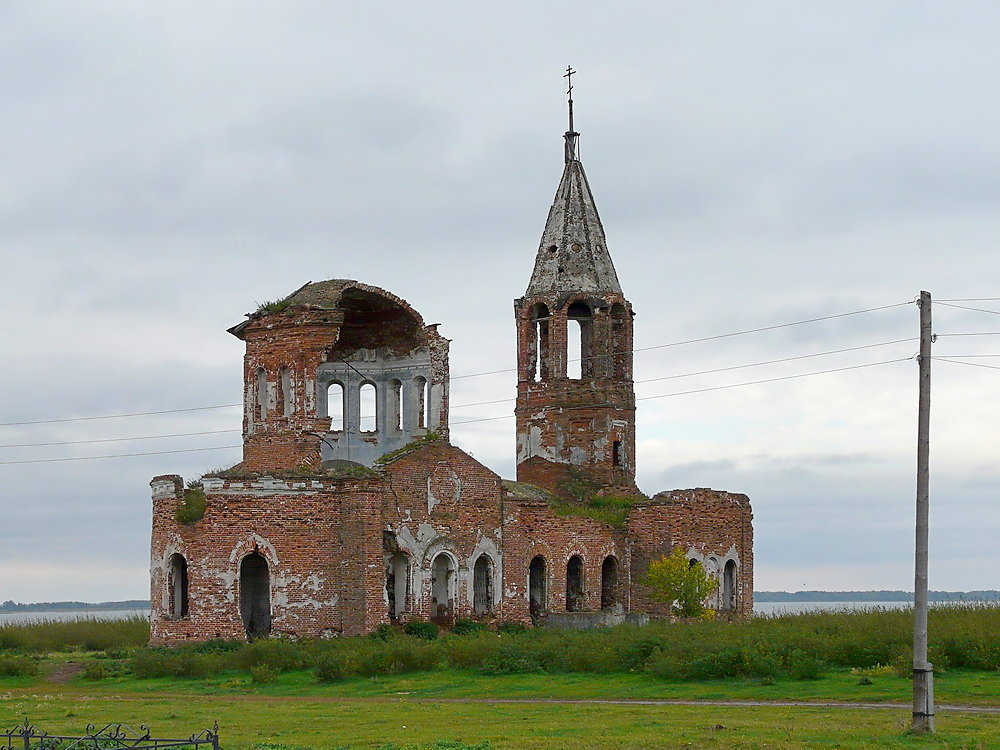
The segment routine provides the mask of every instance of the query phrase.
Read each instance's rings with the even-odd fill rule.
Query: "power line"
[[[906,361],[912,361],[914,357],[906,357],[845,367],[758,380],[699,389],[640,397],[634,400],[641,401],[695,394],[795,379],[813,376],[861,369]],[[449,423],[453,426],[457,425],[511,418],[517,415],[504,415],[502,416],[465,420]],[[604,403],[602,404],[590,404],[581,406],[559,407],[550,408],[565,408],[566,410],[607,406],[612,406],[616,404]]]
[[[948,302],[938,301],[935,303],[943,306],[971,311],[1000,315],[1000,311],[985,309],[950,303]]]
[[[142,412],[66,418],[24,421],[0,423],[0,427],[59,423],[96,420],[142,416],[201,411],[237,407],[243,404],[232,404],[220,405]]]
[[[931,358],[938,361],[947,362],[954,364],[979,367],[982,368],[1000,370],[1000,366],[990,365],[981,363],[957,361],[943,357],[935,356]]]
[[[119,442],[185,437],[242,432],[238,429],[228,429],[224,430],[218,430],[161,435],[139,436],[128,437],[67,441],[20,444],[14,444],[0,445],[0,449],[36,447],[44,447]]]
[[[811,358],[855,351],[908,342],[918,340],[914,337],[902,339],[808,354],[794,356],[772,360],[757,362],[687,373],[635,380],[633,384],[639,384],[711,374],[753,367],[770,365]],[[464,404],[452,405],[450,409],[455,409],[509,402],[517,400],[513,398],[502,399]],[[568,390],[568,385],[563,388],[551,389],[550,393]]]
[[[240,448],[244,446],[221,446],[204,448],[182,449],[162,451],[106,455],[96,456],[20,460],[12,461],[1,461],[0,465],[28,464],[41,463],[92,460],[112,458],[147,456],[184,453],[203,452],[217,450]]]
[[[912,304],[912,300],[904,302],[779,324],[704,337],[633,349],[633,353],[703,342],[762,332],[884,310]],[[191,412],[240,407],[241,403],[140,412],[52,419],[0,422],[0,427],[51,424],[86,421]],[[511,372],[516,372],[516,367],[496,370],[450,376],[450,380],[455,380]],[[599,356],[586,358],[593,360]]]
[[[957,302],[972,302],[995,301],[1000,301],[1000,297],[994,297],[992,298],[957,298],[934,300],[934,303]]]
[[[908,301],[859,310],[796,321],[698,338],[632,349],[633,353],[704,342],[779,329],[884,310],[913,304],[912,300]],[[497,374],[516,371],[517,367],[505,369],[451,376],[451,380],[455,380],[485,375]],[[593,360],[602,356],[606,357],[616,355],[596,355],[585,359]],[[568,361],[582,361],[581,358]]]
[[[935,338],[950,337],[957,337],[980,336],[985,336],[1000,335],[1000,332],[971,332],[967,333],[936,333]]]

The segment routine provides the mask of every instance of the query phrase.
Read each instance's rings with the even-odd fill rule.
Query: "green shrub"
[[[309,655],[305,646],[301,643],[278,638],[261,638],[244,645],[241,649],[235,652],[234,657],[235,665],[248,670],[258,666],[265,666],[273,670],[277,673],[305,668],[309,662]]]
[[[501,637],[488,631],[484,631],[458,637],[447,636],[440,641],[441,654],[448,665],[454,668],[479,668],[500,649],[502,641]]]
[[[502,622],[497,628],[497,632],[507,635],[519,635],[526,632],[528,629],[526,625],[518,622]]]
[[[343,650],[325,652],[316,659],[316,670],[319,681],[328,683],[335,682],[354,675],[355,673],[350,655]]]
[[[514,644],[504,643],[498,648],[494,654],[484,661],[481,672],[486,675],[499,675],[529,673],[542,671],[541,665],[527,653]]]
[[[463,635],[487,630],[486,625],[480,622],[468,619],[459,619],[451,630],[452,633],[456,635]]]
[[[408,635],[415,636],[427,640],[433,640],[437,638],[439,634],[439,628],[435,623],[414,620],[407,623],[404,628],[404,632]]]
[[[786,656],[786,667],[788,675],[794,679],[801,680],[813,680],[822,678],[827,670],[824,663],[814,655],[800,649],[794,649]]]
[[[0,655],[0,676],[19,677],[35,676],[39,670],[39,666],[36,660],[27,656],[5,655]]]
[[[130,659],[130,670],[136,677],[162,677],[166,676],[183,677],[202,677],[221,671],[225,665],[220,655],[200,652],[189,648],[173,648],[154,647],[137,650]]]
[[[397,630],[392,625],[386,624],[381,625],[375,630],[368,634],[369,639],[386,641],[388,640],[397,634]]]
[[[93,661],[87,663],[81,673],[83,679],[95,681],[106,679],[115,675],[115,671],[107,663],[99,661]]]
[[[259,664],[250,667],[249,671],[253,682],[259,684],[264,684],[272,682],[279,676],[279,670],[266,664]]]

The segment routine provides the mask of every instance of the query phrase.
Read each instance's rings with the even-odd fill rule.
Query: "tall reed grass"
[[[0,651],[7,650],[39,653],[80,650],[104,650],[124,649],[145,645],[149,638],[149,621],[140,614],[122,619],[86,618],[65,621],[49,619],[23,623],[0,623]]]

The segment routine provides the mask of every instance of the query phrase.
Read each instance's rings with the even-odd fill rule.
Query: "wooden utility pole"
[[[913,693],[912,732],[934,732],[933,666],[927,660],[928,636],[928,526],[929,492],[929,444],[931,377],[931,348],[933,341],[931,309],[932,301],[930,292],[921,291],[919,296],[920,324],[918,423],[916,497],[916,524],[913,652]]]

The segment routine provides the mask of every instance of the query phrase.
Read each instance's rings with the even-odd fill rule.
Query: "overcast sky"
[[[635,306],[637,348],[911,301],[922,288],[942,299],[1000,298],[999,5],[989,2],[610,2],[400,3],[263,2],[24,2],[0,5],[0,165],[0,284],[4,302],[0,422],[41,420],[231,404],[240,401],[243,343],[224,332],[260,301],[279,298],[310,280],[351,277],[400,294],[451,339],[453,375],[514,365],[513,299],[523,294],[562,163],[565,66],[574,65],[581,150],[625,294]],[[645,492],[700,486],[748,493],[754,506],[756,589],[911,589],[917,364],[899,361],[856,370],[638,402],[638,482]],[[0,600],[107,600],[148,597],[149,478],[169,472],[191,477],[239,461],[238,448],[66,463],[0,464]],[[934,363],[930,586],[936,589],[998,588],[1000,375],[1000,357]],[[918,310],[911,304],[856,316],[636,353],[636,381],[914,338]],[[0,462],[239,445],[240,410],[231,408],[148,417],[0,427]],[[912,341],[713,374],[636,383],[639,398],[911,357],[918,346]],[[453,441],[506,477],[513,476],[513,418],[453,426]],[[461,404],[515,396],[510,373],[454,380],[452,422],[512,414],[512,403],[460,408]],[[940,334],[1000,331],[996,315],[935,305],[935,328]],[[935,355],[1000,354],[998,336],[941,336]],[[9,445],[213,431],[233,432],[179,438],[22,448]],[[954,303],[1000,311],[1000,301]]]

